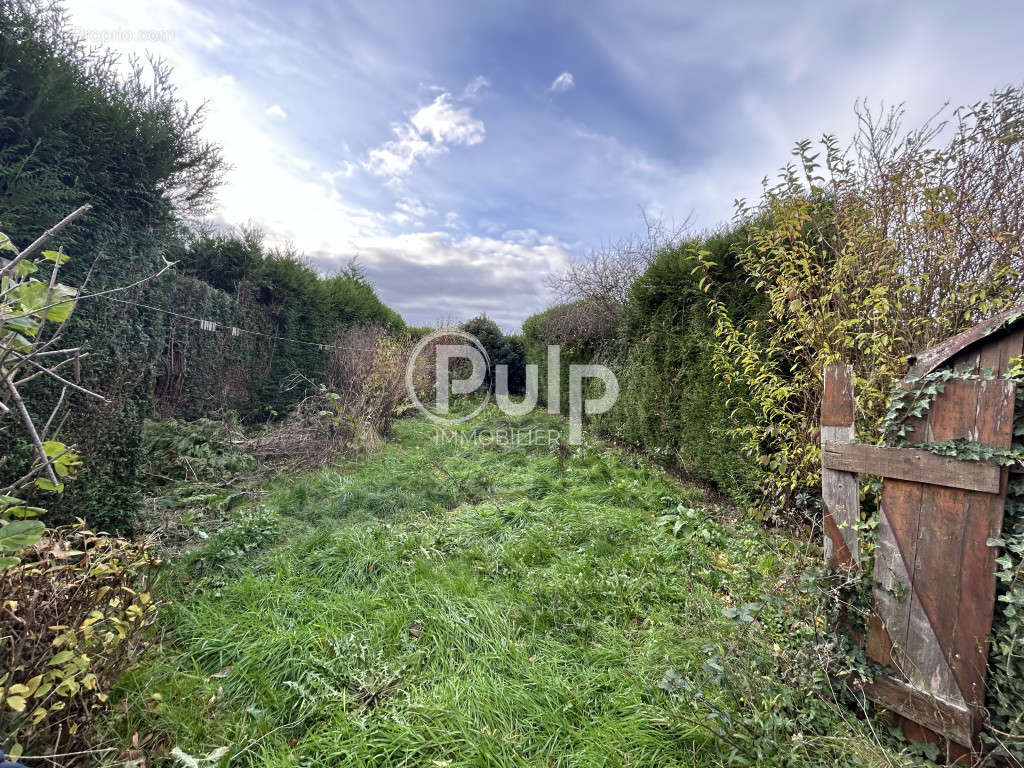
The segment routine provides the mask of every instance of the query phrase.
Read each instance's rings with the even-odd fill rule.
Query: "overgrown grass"
[[[396,440],[374,459],[273,483],[261,504],[238,512],[237,520],[169,570],[163,586],[162,644],[150,660],[121,681],[119,715],[110,721],[111,738],[125,746],[137,732],[139,746],[156,764],[174,748],[199,757],[225,746],[220,764],[236,766],[659,766],[765,762],[803,764],[884,764],[893,757],[866,737],[867,728],[824,707],[802,711],[798,702],[815,697],[777,683],[749,705],[771,715],[796,710],[783,729],[765,726],[763,751],[749,750],[728,713],[745,716],[708,672],[743,639],[743,653],[761,652],[769,668],[792,619],[792,609],[765,601],[756,620],[728,619],[722,612],[767,594],[799,557],[793,544],[737,522],[723,528],[697,489],[681,487],[645,461],[593,443],[565,450],[553,445],[436,444],[434,425],[411,419],[398,423]],[[483,422],[457,430],[463,438],[497,429],[561,429],[563,425],[542,415],[512,421],[491,409]]]

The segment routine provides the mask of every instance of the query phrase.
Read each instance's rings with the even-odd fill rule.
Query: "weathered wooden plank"
[[[877,677],[874,681],[862,684],[865,694],[874,701],[889,709],[955,741],[960,744],[971,745],[975,729],[975,716],[970,708],[939,699],[892,678]]]
[[[965,508],[969,496],[978,495],[969,491],[927,485],[923,487],[920,522],[914,560],[907,561],[912,587],[910,598],[912,619],[906,643],[906,656],[913,669],[907,680],[921,690],[947,699],[958,692],[957,698],[963,700],[961,681],[952,664],[954,657],[954,634],[960,603],[960,550]],[[977,440],[977,416],[981,382],[966,380],[951,380],[935,400],[927,414],[928,430],[935,442],[960,438]],[[994,466],[996,474],[996,493],[999,489],[999,468]]]
[[[911,570],[910,623],[905,645],[907,679],[917,688],[942,698],[963,701],[958,678],[952,667],[953,636],[959,607],[961,530],[965,495],[981,496],[982,494],[937,486],[924,486],[922,490],[921,517],[915,549],[915,559],[907,564]]]
[[[1000,359],[999,364],[995,372],[995,377],[1004,377],[1008,374],[1011,360],[1020,357],[1024,354],[1024,328],[1018,328],[1007,335],[1007,337],[999,344],[1000,354]]]
[[[851,427],[855,420],[855,405],[853,375],[852,365],[830,365],[825,368],[824,375],[823,397],[821,408],[821,426]]]
[[[823,457],[822,480],[823,518],[825,559],[828,565],[834,567],[859,568],[859,534],[856,526],[859,520],[859,490],[857,476],[847,471],[837,471],[825,466]],[[852,365],[832,365],[825,369],[821,416],[822,420],[821,435],[822,445],[853,443],[855,409]]]
[[[904,663],[911,686],[948,701],[952,700],[979,710],[983,707],[987,652],[986,638],[991,626],[995,590],[994,553],[984,542],[1001,526],[1006,472],[999,469],[1000,486],[996,494],[928,485],[922,486],[921,514],[910,569],[911,589],[908,631]],[[1007,380],[971,381],[957,380],[949,382],[928,413],[926,429],[931,439],[938,441],[961,438],[1007,448],[1011,442],[1015,384]],[[972,745],[977,732],[972,732],[972,738],[959,743]],[[955,683],[955,692],[950,691],[950,679]],[[972,727],[977,728],[980,719],[974,718]]]
[[[989,462],[967,461],[941,456],[925,450],[908,448],[891,448],[859,444],[825,443],[822,452],[823,467],[838,471],[859,473],[990,493],[998,493],[1000,486],[1000,466]]]
[[[1007,471],[992,464],[985,467],[985,487],[926,481],[919,485],[898,479],[885,480],[876,554],[876,615],[869,623],[867,649],[869,657],[895,667],[905,679],[877,679],[866,691],[870,697],[907,719],[908,736],[928,736],[928,729],[947,738],[947,756],[962,757],[975,745],[984,710],[984,683],[995,592],[994,551],[984,543],[1001,529]],[[911,440],[934,442],[960,438],[1008,449],[1011,441],[1015,385],[1005,379],[1010,361],[1024,351],[1024,306],[1018,306],[911,359],[910,376],[920,376],[942,365],[997,378],[984,381],[950,380],[923,419],[915,419]],[[894,599],[893,586],[910,584],[906,604]],[[918,501],[908,488],[915,485],[921,490]]]
[[[967,505],[959,551],[961,573],[959,602],[953,636],[951,664],[966,702],[980,708],[984,706],[984,693],[989,645],[988,637],[992,624],[996,591],[995,565],[996,551],[985,544],[988,538],[998,537],[1001,529],[1004,509],[1004,496],[988,497],[972,494],[975,498]]]
[[[919,521],[923,486],[919,483],[897,480],[886,480],[882,490],[881,511],[876,538],[874,580],[874,604],[879,621],[869,624],[867,648],[870,658],[883,664],[893,666],[902,673],[908,665],[905,656],[905,646],[910,624],[910,598],[911,584],[906,562],[913,562]]]
[[[867,635],[865,647],[866,653],[869,658],[884,666],[893,666],[893,644],[884,621],[875,609],[870,615],[867,622]]]
[[[1015,328],[1024,322],[1024,304],[1014,306],[967,330],[909,358],[909,375],[922,376],[942,365],[962,351],[980,342],[1001,326],[1009,322]]]
[[[987,538],[998,537],[1003,521],[1007,474],[1003,471],[1001,492],[997,495],[965,494],[960,556],[961,565],[959,607],[953,634],[953,655],[951,662],[965,699],[979,708],[983,706],[989,634],[992,621],[996,588],[995,567],[996,550],[987,546]],[[1005,450],[1011,447],[1015,403],[1016,385],[1014,381],[997,379],[981,382],[976,420],[979,441]],[[1019,355],[1018,339],[1012,336],[1000,344],[1001,364],[1006,364],[1008,355]]]
[[[1009,367],[1010,360],[1021,355],[1024,344],[1024,328],[1018,328],[999,338],[990,338],[981,343],[965,349],[951,358],[947,365],[957,372],[968,368],[974,373],[997,378],[1004,377]]]
[[[876,546],[875,603],[881,626],[869,626],[868,657],[895,668],[904,679],[917,687],[959,704],[964,703],[952,671],[941,652],[932,625],[919,600],[914,599],[910,565],[916,561],[920,530],[928,525],[923,502],[927,485],[888,479],[883,490],[883,506]]]
[[[1012,446],[1013,416],[1015,406],[1016,384],[1013,380],[998,379],[978,382],[979,389],[977,411],[975,418],[977,429],[977,441],[1002,449],[1008,449]]]

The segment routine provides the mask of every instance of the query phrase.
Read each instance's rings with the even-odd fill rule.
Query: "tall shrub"
[[[799,489],[813,489],[820,481],[818,419],[824,366],[840,361],[855,365],[858,439],[876,442],[892,383],[906,371],[906,356],[963,329],[1024,295],[1024,92],[1013,87],[975,105],[954,110],[950,121],[905,131],[900,109],[879,117],[859,108],[859,128],[848,151],[841,150],[837,139],[826,137],[817,153],[809,142],[799,142],[794,152],[799,164],[787,166],[754,207],[739,205],[738,218],[747,227],[748,243],[738,253],[737,266],[770,307],[765,318],[738,323],[725,301],[712,296],[710,305],[715,322],[714,364],[727,381],[744,385],[750,396],[735,400],[740,423],[735,433],[771,473],[772,499],[786,507]],[[714,269],[714,255],[702,254],[705,269]]]

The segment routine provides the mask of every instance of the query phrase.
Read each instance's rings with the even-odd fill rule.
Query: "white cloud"
[[[482,121],[474,119],[468,107],[459,108],[454,105],[450,94],[444,93],[435,98],[433,103],[417,111],[410,121],[422,137],[429,134],[434,143],[443,143],[473,145],[484,141],[485,127]]]
[[[283,120],[287,118],[287,113],[280,105],[274,104],[269,107],[265,110],[265,114],[272,119]]]
[[[121,41],[117,47],[123,54],[141,54],[149,48],[173,64],[180,94],[192,104],[208,103],[205,136],[221,145],[231,169],[219,191],[216,218],[233,226],[252,221],[265,230],[272,245],[292,244],[329,272],[357,254],[367,265],[383,299],[415,323],[486,312],[507,327],[516,327],[526,313],[544,308],[548,298],[542,275],[564,267],[569,258],[566,247],[549,237],[466,237],[444,232],[421,232],[394,236],[392,226],[418,227],[440,214],[424,201],[409,195],[398,200],[389,214],[355,205],[342,194],[342,182],[371,165],[387,177],[406,175],[417,162],[457,146],[473,146],[485,140],[486,128],[463,101],[477,96],[491,84],[482,75],[470,81],[458,99],[445,91],[394,127],[396,139],[371,152],[362,165],[341,158],[326,171],[304,148],[268,124],[267,117],[282,119],[280,104],[267,105],[267,94],[245,88],[242,76],[237,79],[217,68],[203,53],[219,22],[211,15],[177,0],[143,6],[134,0],[68,0],[73,23],[93,29],[122,28],[180,30],[173,41],[142,46]],[[448,210],[442,218],[446,227],[465,231],[457,212]]]
[[[575,86],[574,76],[570,72],[566,71],[558,75],[548,88],[548,91],[554,93],[563,93],[571,89]]]
[[[448,151],[449,146],[458,145],[470,146],[481,143],[484,139],[486,131],[484,123],[473,117],[470,108],[457,106],[450,93],[445,92],[436,97],[432,103],[416,111],[406,123],[398,123],[391,125],[396,138],[369,152],[364,167],[372,173],[395,180],[410,173],[417,162]]]
[[[335,171],[331,172],[325,171],[321,172],[321,178],[326,182],[333,187],[337,179],[342,178],[344,179],[351,178],[360,166],[350,161],[346,160],[342,162],[342,167]]]
[[[567,246],[554,239],[530,233],[512,233],[512,237],[497,238],[477,236],[457,238],[442,232],[421,232],[404,235],[366,238],[351,244],[352,250],[344,254],[317,254],[315,261],[329,271],[355,255],[365,267],[384,301],[414,324],[467,319],[484,312],[507,330],[518,327],[524,316],[544,308],[551,298],[544,281],[548,274],[566,269],[570,258]]]
[[[491,86],[491,82],[484,75],[478,75],[469,82],[464,89],[462,95],[462,99],[471,99],[479,95],[482,90]]]
[[[421,201],[415,198],[403,198],[396,203],[395,208],[395,212],[391,214],[390,218],[394,221],[400,224],[415,223],[421,223],[425,218],[436,216],[436,211],[426,205]]]

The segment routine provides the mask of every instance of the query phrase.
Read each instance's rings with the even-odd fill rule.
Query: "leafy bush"
[[[503,333],[496,323],[484,314],[460,325],[461,330],[474,336],[486,350],[490,363],[485,378],[485,386],[493,391],[495,387],[495,365],[507,365],[507,377],[508,392],[512,394],[523,394],[525,390],[525,348],[520,337]]]
[[[767,317],[746,323],[735,318],[726,301],[712,296],[710,304],[715,321],[714,364],[726,381],[745,386],[750,396],[735,400],[740,424],[735,433],[771,474],[770,497],[780,507],[789,506],[800,489],[815,489],[820,481],[818,418],[824,366],[839,362],[853,363],[857,396],[858,440],[876,442],[892,383],[905,372],[907,356],[961,330],[1024,295],[1024,90],[1010,89],[957,112],[947,134],[943,123],[905,132],[899,110],[877,119],[864,110],[851,150],[843,153],[836,138],[824,138],[821,158],[806,141],[794,150],[801,167],[787,166],[774,186],[767,186],[757,207],[739,207],[738,218],[746,224],[748,240],[735,259],[738,270],[769,306]],[[716,259],[704,253],[704,265],[713,272]]]
[[[564,305],[557,305],[543,312],[528,317],[523,323],[523,338],[526,363],[538,365],[539,385],[538,404],[549,404],[547,384],[549,375],[548,364],[548,346],[560,345],[559,372],[560,403],[563,409],[567,407],[569,400],[569,366],[573,364],[584,364],[594,362],[607,339],[604,335],[592,337],[573,334],[563,335],[562,330],[568,327],[559,320],[572,309]]]
[[[113,57],[87,48],[77,39],[59,6],[40,0],[17,0],[0,4],[0,206],[5,231],[17,242],[26,243],[53,223],[54,213],[92,203],[93,213],[67,231],[67,250],[91,256],[71,261],[62,271],[64,283],[81,285],[96,258],[102,267],[92,271],[89,288],[94,291],[124,285],[156,271],[177,230],[176,217],[199,215],[210,200],[222,167],[217,150],[202,138],[202,113],[186,108],[177,97],[165,66],[159,64],[151,79],[139,71],[124,78]],[[85,514],[93,521],[125,526],[137,509],[138,434],[143,414],[149,411],[150,365],[159,354],[160,320],[147,311],[99,299],[81,304],[65,341],[90,347],[90,361],[79,383],[106,396],[109,403],[87,403],[70,414],[64,430],[90,459],[74,488],[51,507],[52,520],[69,520]],[[57,401],[61,388],[40,382],[31,394],[35,405],[42,414]],[[12,454],[10,435],[0,432],[0,455]],[[14,473],[24,468],[9,463],[1,471]]]
[[[110,530],[129,530],[140,510],[140,470],[146,459],[140,439],[143,419],[155,415],[193,419],[232,409],[249,421],[284,415],[303,394],[284,385],[296,371],[322,380],[329,357],[318,345],[328,344],[341,327],[374,322],[402,331],[402,319],[382,303],[358,267],[324,278],[294,254],[266,248],[257,232],[215,234],[196,223],[210,203],[223,169],[219,149],[203,139],[203,111],[185,106],[175,91],[169,67],[139,68],[126,76],[113,57],[82,44],[59,6],[43,0],[0,2],[0,202],[4,231],[22,243],[52,224],[53,213],[93,203],[91,215],[67,230],[67,249],[92,256],[103,266],[90,274],[91,291],[128,284],[161,268],[164,257],[177,263],[176,269],[116,302],[103,297],[80,304],[68,342],[89,347],[89,362],[79,383],[105,396],[106,402],[87,403],[70,414],[64,430],[89,459],[76,485],[50,507],[51,521],[69,522],[79,515]],[[29,469],[31,459],[10,434],[0,430],[1,487]],[[182,312],[186,314],[265,335],[260,336],[205,332],[194,321],[158,311]],[[60,387],[34,381],[31,398],[42,417],[60,396]],[[91,260],[76,260],[63,269],[64,282],[79,286],[90,270]],[[299,343],[279,341],[274,336],[296,338]]]
[[[329,462],[341,453],[353,453],[378,444],[381,438],[389,434],[393,421],[407,409],[406,366],[410,353],[410,344],[389,336],[389,330],[381,325],[347,328],[337,336],[331,351],[326,384],[311,385],[304,398],[280,424],[271,427],[252,441],[252,451],[273,461],[301,462],[305,467],[315,467]],[[296,377],[298,383],[313,384],[304,377]]]
[[[594,421],[599,430],[638,446],[668,465],[681,469],[696,480],[710,482],[739,502],[749,501],[760,473],[732,434],[738,425],[730,399],[746,397],[743,384],[724,382],[712,360],[713,324],[708,316],[709,298],[694,274],[699,252],[711,254],[722,264],[714,275],[713,294],[728,303],[731,317],[751,319],[764,312],[754,293],[737,275],[732,264],[734,250],[747,240],[743,230],[733,230],[686,242],[678,247],[662,251],[633,287],[621,331],[624,347],[613,363],[622,390],[615,406]]]
[[[83,523],[50,530],[22,555],[22,562],[0,572],[0,593],[5,597],[0,615],[0,633],[4,638],[5,669],[0,676],[0,730],[9,738],[7,749],[12,758],[23,748],[58,753],[89,747],[93,718],[104,709],[111,683],[140,656],[143,630],[154,620],[155,606],[147,591],[150,568],[155,563],[146,545],[88,531]]]

